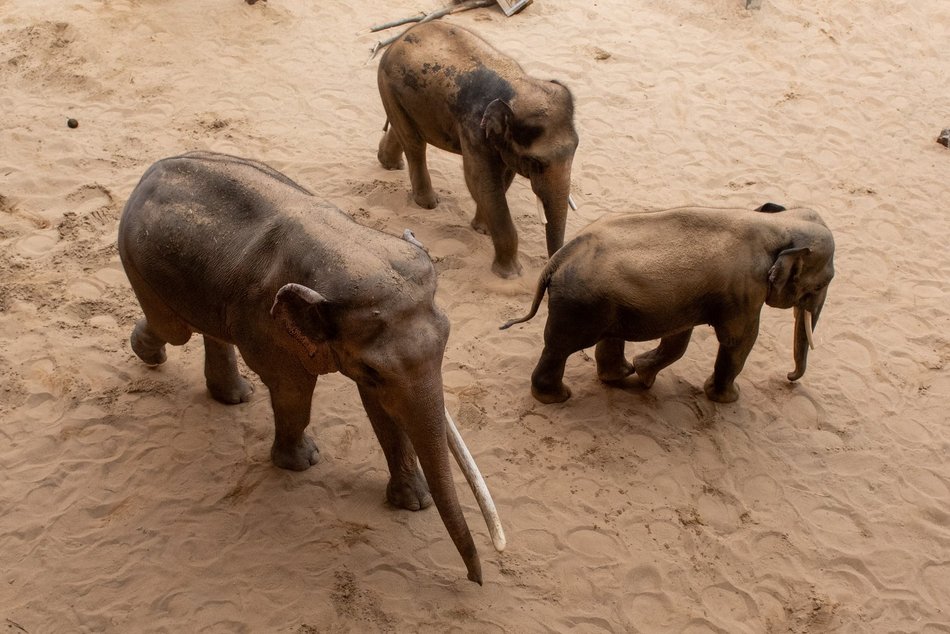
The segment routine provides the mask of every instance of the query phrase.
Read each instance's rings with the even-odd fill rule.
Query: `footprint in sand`
[[[18,240],[15,244],[15,250],[17,254],[27,258],[39,258],[49,254],[55,248],[59,241],[59,237],[55,229],[35,231]]]

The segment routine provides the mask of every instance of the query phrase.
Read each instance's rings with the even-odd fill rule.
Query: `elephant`
[[[571,167],[579,138],[574,127],[574,101],[570,90],[560,82],[541,80],[528,76],[516,61],[504,55],[472,32],[455,25],[429,21],[410,28],[383,53],[378,70],[378,85],[387,120],[378,149],[378,160],[386,169],[402,169],[402,154],[406,156],[414,201],[429,210],[438,204],[426,164],[426,144],[462,156],[464,179],[477,207],[471,228],[491,236],[494,248],[493,273],[505,279],[520,276],[522,269],[518,259],[518,238],[505,195],[516,174],[526,177],[543,207],[548,257],[563,245],[570,194]]]
[[[166,362],[166,343],[183,346],[195,332],[203,335],[206,385],[212,397],[226,405],[246,402],[253,386],[239,374],[235,349],[268,388],[276,427],[270,458],[277,467],[301,471],[318,462],[318,447],[304,432],[310,421],[312,395],[319,375],[338,371],[354,381],[391,473],[385,497],[395,507],[418,511],[434,503],[467,568],[469,580],[482,584],[480,561],[454,489],[447,445],[456,455],[469,456],[462,468],[475,492],[497,548],[504,548],[504,536],[492,500],[444,405],[441,367],[450,322],[435,303],[436,275],[429,256],[415,240],[403,239],[363,226],[275,169],[254,160],[208,152],[193,152],[160,160],[147,169],[125,205],[118,228],[118,251],[128,279],[144,314],[131,333],[131,348],[142,361],[152,366]]]
[[[641,386],[651,388],[659,371],[683,356],[695,325],[707,324],[713,326],[719,345],[713,373],[703,385],[708,399],[722,403],[734,402],[740,394],[735,382],[757,338],[762,305],[794,309],[794,370],[786,375],[790,382],[803,377],[813,333],[834,274],[832,233],[815,211],[805,208],[790,209],[768,202],[753,212],[745,209],[684,207],[636,214],[607,215],[593,222],[551,257],[540,276],[528,315],[504,323],[502,330],[535,316],[545,291],[549,292],[549,312],[544,332],[544,346],[531,378],[533,396],[543,404],[567,401],[572,392],[563,382],[566,360],[572,353],[596,344],[595,359],[599,380],[616,385],[635,372]],[[625,341],[661,340],[658,346],[628,362],[624,356]]]

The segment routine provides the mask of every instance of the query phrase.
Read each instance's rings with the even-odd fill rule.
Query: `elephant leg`
[[[625,340],[620,338],[606,338],[599,341],[596,346],[595,355],[598,377],[601,381],[609,383],[619,381],[633,373],[635,367],[624,358]]]
[[[436,208],[438,198],[433,189],[426,162],[426,143],[424,137],[406,113],[398,105],[387,110],[389,118],[389,127],[380,143],[378,158],[384,166],[391,169],[393,164],[398,162],[398,149],[404,152],[408,166],[411,185],[414,201],[421,207],[428,209]]]
[[[207,388],[215,399],[226,404],[235,404],[248,401],[253,391],[252,385],[239,374],[234,346],[204,335],[205,359],[205,375]]]
[[[531,380],[532,384],[531,391],[535,399],[546,404],[565,402],[571,395],[571,390],[562,382],[567,360],[569,354],[553,350],[545,345],[540,358],[532,374]]]
[[[272,462],[278,467],[289,470],[302,471],[317,463],[319,458],[319,451],[314,441],[303,432],[310,422],[312,396],[317,378],[307,375],[289,380],[285,379],[265,383],[269,388],[275,424],[275,437],[271,451]]]
[[[734,383],[755,343],[758,331],[758,315],[752,324],[744,323],[740,326],[732,325],[724,327],[716,327],[717,338],[720,343],[713,374],[705,381],[704,390],[708,398],[713,401],[723,403],[735,402],[739,396],[739,389]]]
[[[486,157],[472,152],[463,147],[463,169],[467,186],[476,204],[476,210],[473,227],[485,226],[492,239],[495,254],[491,270],[500,277],[508,279],[520,276],[522,270],[517,258],[518,244],[517,233],[507,203],[505,193],[514,175],[506,166],[502,165],[497,157]]]
[[[426,161],[426,143],[420,139],[404,142],[403,147],[408,164],[414,201],[422,208],[431,209],[435,208],[440,200],[433,189]]]
[[[378,159],[382,166],[389,170],[395,170],[404,168],[404,163],[402,159],[403,151],[402,145],[392,125],[390,124],[379,142],[378,153]]]
[[[163,339],[151,328],[147,319],[143,317],[136,324],[130,338],[130,342],[132,349],[141,360],[148,365],[153,367],[164,363],[167,359],[165,347],[166,341]]]
[[[603,305],[549,296],[549,314],[544,333],[544,347],[539,360],[532,374],[532,395],[541,403],[554,403],[566,401],[571,395],[571,390],[562,382],[567,359],[571,354],[600,342],[604,333],[604,319],[596,319],[609,313],[608,309]]]
[[[484,208],[476,206],[476,213],[471,223],[471,227],[477,232],[486,235],[490,234],[488,221],[484,216]],[[504,176],[504,190],[507,192],[516,174],[515,170],[506,169]],[[471,186],[469,188],[471,192]]]
[[[651,387],[655,381],[656,375],[663,369],[682,357],[686,350],[692,334],[692,328],[660,339],[660,343],[655,349],[637,356],[634,360],[634,369],[642,385],[647,388]]]
[[[149,366],[155,366],[163,363],[167,360],[165,344],[183,345],[190,339],[192,331],[188,323],[182,320],[164,300],[152,291],[150,286],[139,274],[134,267],[126,267],[126,273],[145,316],[137,322],[130,337],[131,348],[139,358]]]
[[[390,479],[386,490],[387,501],[393,506],[415,511],[429,507],[433,502],[427,483],[418,466],[416,453],[408,437],[378,403],[377,399],[359,386],[359,392],[366,412],[385,455],[390,473]]]

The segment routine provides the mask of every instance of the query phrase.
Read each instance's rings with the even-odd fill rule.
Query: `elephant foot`
[[[426,482],[422,474],[416,469],[415,473],[408,479],[392,477],[387,486],[386,496],[388,503],[395,507],[413,511],[425,509],[432,505],[433,501]]]
[[[433,209],[437,206],[439,201],[438,197],[434,191],[430,190],[427,192],[417,193],[413,191],[413,198],[417,205],[426,209]]]
[[[302,471],[317,463],[319,459],[319,450],[315,442],[304,434],[297,443],[289,446],[284,446],[275,439],[271,452],[271,457],[274,465],[283,469],[298,471]]]
[[[470,224],[471,228],[478,233],[484,235],[489,235],[489,229],[487,223],[477,216],[473,219]]]
[[[143,319],[136,325],[130,338],[131,347],[134,353],[146,364],[152,367],[159,365],[165,362],[167,358],[165,347],[165,343],[149,332],[147,324]]]
[[[645,388],[650,388],[654,384],[657,374],[657,372],[650,369],[646,366],[642,367],[638,364],[634,365],[635,372],[641,385]]]
[[[520,277],[522,273],[522,266],[515,260],[506,264],[501,263],[497,259],[493,261],[491,269],[495,275],[504,279],[512,279]]]
[[[532,383],[531,390],[533,397],[541,403],[548,404],[560,403],[569,399],[571,395],[571,391],[562,381],[557,388],[551,389],[543,389]]]
[[[244,402],[248,402],[254,391],[253,385],[244,378],[238,375],[235,380],[228,382],[207,382],[207,388],[214,399],[225,404],[238,404]]]
[[[598,379],[605,383],[616,383],[621,381],[630,375],[635,372],[634,365],[622,359],[620,363],[611,367],[598,368]]]
[[[394,158],[387,156],[386,157],[381,149],[378,155],[378,160],[383,167],[388,170],[399,170],[404,169],[405,165],[401,155]]]
[[[705,382],[704,389],[707,398],[712,401],[722,403],[731,403],[736,401],[739,397],[739,389],[734,383],[730,383],[724,390],[716,390],[713,377],[711,377]]]
[[[394,134],[391,129],[387,129],[380,140],[378,147],[378,151],[377,156],[380,163],[385,169],[392,170],[402,169],[404,165],[402,157],[403,155],[403,148]]]

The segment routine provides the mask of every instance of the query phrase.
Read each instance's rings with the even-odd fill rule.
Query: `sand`
[[[753,207],[767,201],[818,209],[837,237],[837,268],[804,379],[790,385],[792,312],[765,308],[759,340],[738,380],[742,398],[730,405],[713,404],[701,393],[717,348],[711,328],[698,328],[685,358],[661,374],[650,391],[606,387],[597,381],[590,350],[571,357],[565,376],[575,395],[563,405],[541,405],[529,395],[529,377],[540,350],[546,306],[533,321],[504,332],[497,325],[525,311],[546,252],[530,185],[519,177],[508,195],[521,240],[525,277],[507,282],[490,274],[491,242],[467,226],[475,211],[456,156],[430,149],[430,168],[442,204],[426,211],[410,202],[407,172],[385,171],[375,159],[384,116],[377,92],[370,25],[439,6],[407,0],[334,2],[135,0],[0,0],[0,632],[223,632],[462,631],[471,632],[950,632],[950,214],[950,152],[934,140],[950,123],[950,2],[767,0],[754,12],[740,0],[642,2],[538,0],[515,17],[484,8],[447,19],[475,29],[538,76],[563,80],[575,92],[579,138],[567,238],[599,216],[686,204]],[[445,398],[490,486],[508,534],[508,550],[494,553],[475,503],[459,474],[455,480],[486,571],[484,587],[471,584],[434,508],[414,514],[385,506],[386,465],[352,382],[338,374],[320,378],[311,432],[322,449],[322,462],[303,474],[281,471],[268,462],[273,416],[261,382],[251,403],[228,407],[211,400],[203,386],[201,339],[171,350],[166,365],[150,370],[129,350],[128,335],[140,313],[115,252],[116,225],[123,203],[145,168],[157,159],[195,148],[228,152],[268,162],[369,226],[398,235],[408,226],[431,251],[440,276],[438,300],[453,324],[444,360]]]

